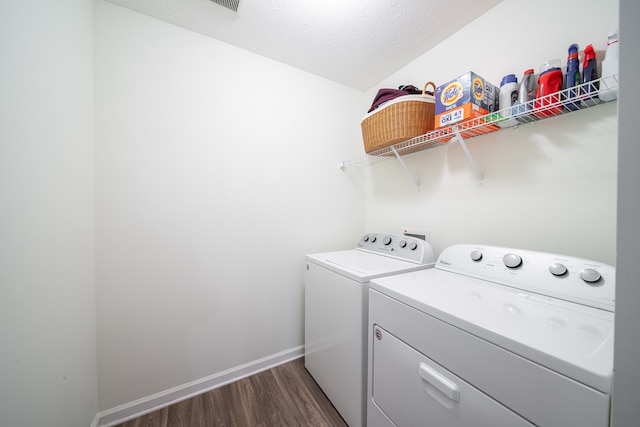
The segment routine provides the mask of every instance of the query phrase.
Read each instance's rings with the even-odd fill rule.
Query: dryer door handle
[[[459,401],[459,389],[457,385],[424,363],[420,363],[419,376],[426,381],[450,399],[454,401]]]

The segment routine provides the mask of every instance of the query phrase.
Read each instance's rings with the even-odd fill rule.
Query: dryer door
[[[372,402],[397,426],[458,427],[533,427],[534,425],[489,397],[378,326],[374,325],[373,351]]]

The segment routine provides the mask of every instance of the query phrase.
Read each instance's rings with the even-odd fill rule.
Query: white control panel
[[[387,256],[413,262],[420,264],[433,263],[435,257],[431,245],[425,241],[414,237],[395,234],[371,233],[364,235],[360,240],[356,249]]]
[[[477,278],[531,292],[539,295],[561,299],[614,312],[615,298],[615,268],[610,265],[591,260],[563,255],[501,247],[462,244],[448,247],[439,255],[435,268]]]

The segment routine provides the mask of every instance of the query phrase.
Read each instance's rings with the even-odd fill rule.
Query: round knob
[[[564,275],[567,271],[567,267],[560,263],[554,263],[549,266],[549,270],[552,275],[556,276],[560,276]]]
[[[384,245],[388,246],[392,241],[391,237],[387,236],[385,237],[384,237],[383,241]]]
[[[410,250],[412,250],[412,251],[417,249],[418,245],[416,242],[411,242],[409,246]]]
[[[588,283],[593,283],[598,281],[601,277],[600,273],[597,271],[593,269],[589,268],[586,268],[581,270],[579,274],[582,280],[583,280]]]
[[[511,254],[507,254],[503,257],[503,261],[505,265],[509,268],[514,268],[519,267],[522,263],[522,258],[519,256],[515,254],[509,253]]]
[[[482,258],[482,252],[478,251],[479,250],[475,250],[471,252],[470,256],[473,261],[480,261]]]
[[[364,242],[368,242],[369,240],[369,236],[367,235],[365,235],[363,239]]]
[[[372,243],[376,242],[377,238],[376,236],[372,236],[371,239],[371,243]]]
[[[407,242],[405,240],[401,240],[399,243],[399,245],[401,248],[405,248],[407,246]]]

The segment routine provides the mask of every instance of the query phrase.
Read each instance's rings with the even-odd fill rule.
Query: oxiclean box
[[[441,85],[436,88],[435,102],[435,128],[439,128],[447,126],[473,118],[480,117],[496,110],[497,107],[499,88],[484,79],[473,72],[469,72],[445,84]]]

